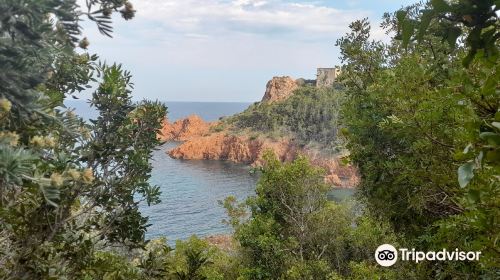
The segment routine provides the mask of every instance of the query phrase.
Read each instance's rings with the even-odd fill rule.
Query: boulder
[[[272,102],[281,101],[286,99],[292,95],[295,90],[299,87],[298,83],[295,80],[288,76],[282,77],[273,77],[267,84],[265,93],[262,99],[262,102]]]

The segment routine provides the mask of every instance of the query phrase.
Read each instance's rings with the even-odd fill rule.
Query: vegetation
[[[111,33],[110,20],[112,11],[120,11],[124,19],[130,19],[134,12],[130,3],[123,1],[88,1],[87,11],[80,10],[74,1],[19,1],[1,0],[0,5],[1,16],[0,31],[0,120],[0,279],[82,279],[89,269],[97,269],[94,265],[102,261],[121,263],[122,258],[110,254],[111,247],[134,248],[143,247],[147,221],[138,210],[138,202],[158,203],[158,188],[149,184],[151,151],[157,145],[156,132],[165,114],[165,108],[160,103],[145,101],[132,104],[130,97],[132,87],[130,75],[118,65],[109,66],[97,63],[97,56],[76,52],[75,45],[85,48],[88,43],[86,39],[79,40],[80,35],[79,18],[85,15],[96,22],[101,33]],[[64,98],[89,87],[90,82],[99,83],[90,102],[99,112],[99,117],[88,124],[62,105]],[[125,276],[131,271],[120,271]]]
[[[340,107],[343,99],[343,95],[341,91],[331,88],[319,89],[308,85],[300,87],[293,95],[284,101],[272,103],[257,103],[252,105],[243,112],[224,120],[226,122],[234,126],[236,130],[247,129],[272,136],[291,136],[299,143],[304,145],[312,143],[319,144],[324,147],[333,148],[339,146],[340,140],[338,137],[338,127]]]
[[[434,0],[427,4],[414,5],[385,16],[383,26],[398,35],[388,44],[369,40],[370,26],[365,19],[350,24],[351,31],[338,41],[344,66],[342,75],[343,91],[304,86],[286,101],[272,104],[256,104],[241,114],[225,120],[215,131],[224,129],[226,124],[277,135],[292,134],[303,144],[316,142],[328,147],[339,145],[337,126],[341,120],[351,161],[357,165],[362,176],[357,202],[339,204],[327,201],[322,172],[303,158],[283,164],[268,153],[256,194],[241,204],[231,197],[224,202],[234,234],[235,248],[231,252],[222,251],[195,237],[176,243],[175,249],[169,247],[164,239],[146,241],[147,219],[138,210],[139,203],[158,204],[159,189],[149,184],[151,151],[159,144],[156,135],[167,109],[160,103],[147,101],[131,102],[132,76],[119,65],[100,64],[97,56],[83,52],[89,42],[82,36],[78,21],[84,16],[95,22],[103,35],[111,35],[111,15],[117,11],[126,19],[131,19],[135,12],[131,4],[123,0],[88,0],[84,11],[72,1],[48,0],[0,0],[0,215],[0,279],[396,279],[403,275],[411,279],[494,279],[499,277],[500,197],[499,166],[500,127],[499,98],[498,1]],[[373,257],[374,248],[383,243],[426,251],[458,248],[465,251],[482,251],[478,262],[399,262],[389,269],[378,266]],[[63,106],[63,100],[91,86],[97,84],[90,102],[99,112],[98,118],[87,123]]]
[[[395,236],[385,224],[377,223],[367,216],[362,216],[354,212],[360,207],[352,204],[337,204],[326,199],[328,187],[324,184],[322,175],[323,171],[311,165],[306,158],[300,158],[290,163],[280,163],[271,152],[265,156],[266,164],[262,169],[262,176],[257,186],[257,196],[239,204],[232,198],[226,199],[225,205],[235,231],[235,237],[241,246],[241,275],[239,279],[341,279],[345,277],[349,279],[364,279],[371,276],[373,272],[377,272],[380,278],[395,277],[395,271],[384,271],[377,267],[372,256],[377,246],[386,242],[396,242]],[[249,208],[250,214],[244,210]]]
[[[451,262],[427,263],[420,271],[420,278],[460,279],[469,278],[498,278],[500,253],[498,249],[500,206],[500,187],[498,179],[498,107],[499,103],[498,20],[496,12],[500,8],[492,1],[464,1],[434,1],[424,6],[416,5],[385,16],[385,27],[399,33],[389,45],[368,40],[370,27],[365,19],[351,24],[351,33],[337,42],[345,65],[343,74],[347,97],[343,113],[352,161],[358,165],[362,178],[358,194],[371,212],[382,220],[390,222],[395,232],[404,237],[405,243],[424,250],[447,248],[459,248],[466,251],[482,251],[480,262]]]

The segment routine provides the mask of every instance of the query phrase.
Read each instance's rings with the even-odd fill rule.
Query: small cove
[[[170,243],[177,239],[185,239],[194,234],[202,237],[210,235],[230,232],[230,228],[221,221],[226,217],[225,212],[218,202],[231,195],[241,200],[253,194],[259,176],[250,172],[250,167],[244,165],[221,161],[187,160],[173,160],[164,152],[179,144],[171,141],[161,146],[153,155],[153,167],[151,183],[159,186],[162,192],[161,197],[162,202],[149,207],[145,206],[141,208],[141,212],[150,218],[151,227],[148,228],[147,238],[154,238],[166,235]]]
[[[140,211],[151,219],[147,235],[148,239],[166,236],[171,244],[178,239],[185,239],[194,234],[203,237],[216,234],[231,233],[230,227],[221,222],[227,217],[223,208],[218,202],[229,196],[234,196],[240,201],[255,194],[255,188],[260,174],[251,172],[251,168],[243,164],[237,164],[225,161],[189,160],[178,160],[170,158],[165,152],[180,144],[179,142],[169,142],[159,147],[153,154],[153,169],[151,182],[161,188],[161,203],[149,207],[143,206]],[[338,202],[347,199],[353,195],[354,189],[335,189],[328,192],[328,199]]]
[[[194,234],[203,237],[216,234],[231,233],[231,228],[221,222],[226,218],[225,210],[217,202],[231,195],[243,200],[247,197],[255,194],[255,188],[260,174],[248,172],[252,169],[243,164],[220,161],[188,160],[176,160],[169,157],[165,152],[180,144],[179,142],[170,142],[158,147],[153,153],[152,163],[153,167],[150,182],[160,187],[161,191],[161,203],[151,206],[141,205],[141,211],[144,215],[149,217],[150,226],[146,235],[147,239],[151,239],[163,236],[167,237],[169,244],[173,245],[176,239],[185,239]],[[196,102],[165,102],[168,107],[168,116],[171,121],[186,117],[192,114],[197,114],[207,121],[214,121],[223,116],[228,116],[243,111],[251,103]],[[66,101],[68,107],[75,108],[76,112],[86,120],[97,118],[97,112],[85,101]],[[338,201],[351,197],[355,190],[351,189],[336,189],[328,192],[328,199]]]

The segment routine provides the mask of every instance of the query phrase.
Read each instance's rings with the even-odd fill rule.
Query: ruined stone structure
[[[335,67],[333,68],[318,68],[317,71],[317,75],[316,86],[319,87],[332,87],[336,79],[340,74],[340,69],[339,67]]]

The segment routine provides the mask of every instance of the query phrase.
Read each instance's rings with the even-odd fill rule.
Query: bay
[[[148,216],[150,225],[145,238],[151,239],[165,236],[171,245],[178,239],[184,240],[195,234],[201,237],[217,234],[231,233],[230,227],[221,222],[227,217],[223,208],[218,202],[231,195],[241,200],[254,194],[255,186],[259,175],[249,173],[250,168],[244,165],[218,161],[188,160],[174,160],[165,153],[181,143],[175,142],[170,142],[158,147],[153,153],[151,183],[160,187],[161,192],[161,203],[151,206],[141,204],[140,209],[143,215]],[[168,108],[168,119],[172,121],[196,114],[206,121],[214,121],[223,116],[229,116],[240,112],[248,107],[251,103],[207,102],[164,102]],[[76,113],[87,120],[97,118],[96,108],[91,108],[86,100],[68,100],[64,103],[67,107],[74,108]]]
[[[230,233],[232,229],[221,221],[227,218],[224,209],[218,202],[229,196],[234,196],[239,200],[243,200],[249,196],[255,194],[255,187],[258,180],[258,174],[249,172],[251,168],[244,165],[221,161],[187,160],[175,160],[169,157],[166,152],[181,143],[178,142],[169,142],[160,146],[153,152],[152,165],[153,166],[150,183],[159,186],[161,191],[161,203],[151,206],[141,204],[140,209],[144,216],[148,216],[150,225],[145,238],[152,239],[165,236],[172,246],[177,239],[184,240],[194,234],[203,237],[211,235]],[[209,102],[164,102],[168,107],[168,117],[170,121],[181,119],[193,114],[197,114],[206,121],[214,121],[224,116],[229,116],[241,112],[248,107],[251,103]],[[97,118],[96,110],[90,107],[87,101],[79,100],[68,100],[64,103],[67,107],[74,108],[76,113],[87,120]],[[354,190],[342,189],[336,189],[328,192],[328,199],[336,201],[341,201],[352,196]]]

